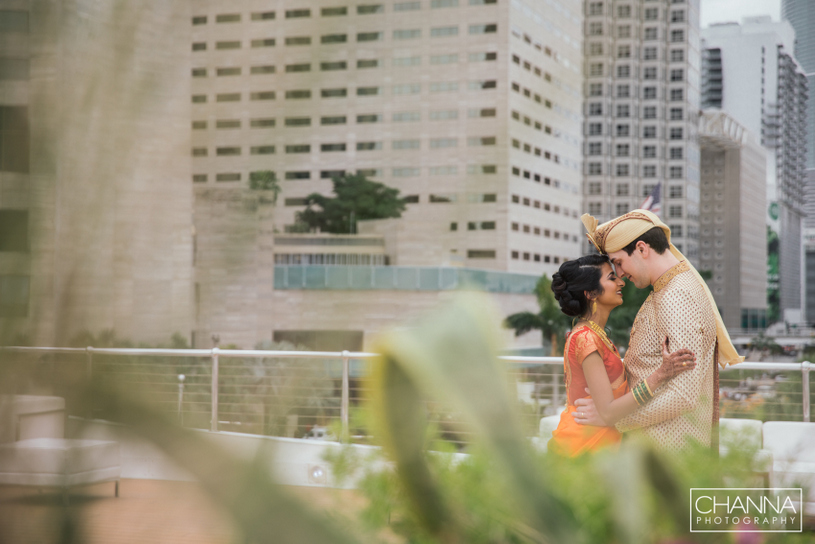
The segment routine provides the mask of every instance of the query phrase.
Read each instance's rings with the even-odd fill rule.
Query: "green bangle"
[[[635,386],[631,391],[636,403],[637,403],[639,407],[643,405],[643,403],[639,395],[639,391],[638,390],[639,386]]]
[[[647,387],[645,380],[643,380],[639,385],[641,395],[645,403],[651,400],[653,396],[650,391]]]

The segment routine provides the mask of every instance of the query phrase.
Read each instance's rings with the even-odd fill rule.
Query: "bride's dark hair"
[[[607,255],[593,254],[564,262],[553,276],[551,285],[555,298],[559,302],[562,312],[570,317],[574,317],[586,314],[589,308],[589,302],[584,292],[603,293],[600,283],[601,275],[601,268],[603,264],[611,264]]]

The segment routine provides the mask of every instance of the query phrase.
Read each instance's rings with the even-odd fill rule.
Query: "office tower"
[[[508,2],[489,0],[434,0],[357,3],[245,0],[230,2],[194,2],[192,17],[192,180],[197,190],[209,187],[248,187],[257,172],[272,170],[283,189],[273,218],[277,233],[296,232],[296,213],[304,209],[305,197],[312,192],[332,193],[332,178],[345,172],[358,172],[400,190],[410,203],[402,218],[386,225],[358,226],[358,232],[380,228],[399,239],[399,253],[390,256],[392,264],[434,266],[454,265],[535,274],[554,272],[564,259],[579,255],[581,235],[580,113],[581,5],[578,1]]]
[[[584,156],[585,192],[588,211],[602,221],[639,207],[657,184],[662,183],[662,219],[672,228],[672,241],[694,264],[698,264],[699,194],[699,149],[696,136],[699,105],[699,1],[695,0],[685,2],[651,1],[612,2],[586,0],[585,5],[585,141]]]
[[[57,4],[43,0],[9,1],[0,8],[0,225],[0,329],[12,343],[26,340],[42,345],[65,344],[78,332],[113,329],[118,337],[147,342],[167,341],[174,331],[188,337],[192,329],[192,243],[191,232],[192,192],[189,182],[189,89],[188,80],[189,48],[188,5],[183,2],[102,3],[82,0],[67,0]]]
[[[815,323],[815,3],[805,0],[782,0],[782,18],[790,23],[794,29],[796,35],[794,54],[806,74],[809,93],[807,104],[806,185],[804,209],[805,295],[805,320],[810,323]]]
[[[792,54],[795,35],[789,22],[774,23],[767,17],[746,18],[741,25],[733,23],[714,25],[703,30],[707,76],[702,78],[709,82],[702,102],[710,106],[720,104],[721,109],[752,133],[761,135],[761,143],[768,151],[768,203],[772,242],[778,246],[777,288],[772,269],[768,291],[770,304],[768,318],[770,322],[781,319],[791,322],[801,322],[802,294],[802,229],[805,179],[806,111],[807,83],[803,71]],[[770,263],[776,260],[771,254]]]
[[[727,327],[749,329],[765,328],[767,324],[767,268],[762,264],[767,262],[766,223],[756,219],[764,216],[766,208],[766,153],[757,138],[720,110],[704,110],[700,118],[699,136],[701,155],[700,257],[699,269],[710,273],[709,286]]]

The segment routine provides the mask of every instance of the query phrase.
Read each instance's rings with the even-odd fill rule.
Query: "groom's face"
[[[650,277],[641,252],[637,250],[633,251],[630,256],[624,250],[620,250],[609,254],[609,257],[615,269],[618,276],[632,282],[638,288],[644,288],[650,285]]]

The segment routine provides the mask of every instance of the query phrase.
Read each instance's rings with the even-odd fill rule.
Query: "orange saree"
[[[587,356],[596,351],[601,357],[609,377],[615,400],[628,392],[623,363],[614,344],[606,344],[602,338],[587,326],[582,326],[575,329],[567,336],[564,352],[564,368],[568,402],[567,409],[562,412],[559,424],[548,444],[548,450],[564,456],[573,457],[602,448],[616,445],[620,442],[621,434],[613,427],[601,427],[582,425],[575,422],[573,414],[577,409],[573,403],[579,398],[591,398],[586,392],[587,383],[583,372],[582,365]]]

